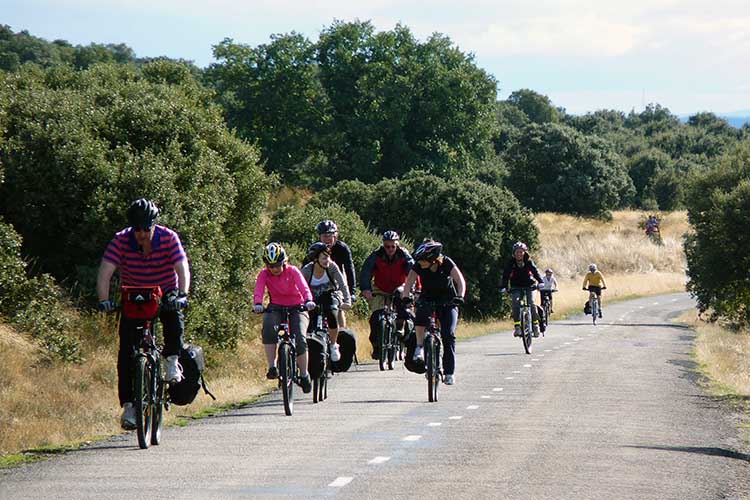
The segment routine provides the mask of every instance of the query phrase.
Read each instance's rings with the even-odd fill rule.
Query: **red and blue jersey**
[[[159,285],[165,293],[178,288],[178,280],[174,265],[188,258],[187,257],[177,233],[163,226],[156,225],[151,243],[151,251],[150,255],[144,255],[142,249],[137,242],[132,228],[127,228],[117,233],[110,243],[105,251],[103,259],[119,267],[121,284],[125,286],[150,286]]]

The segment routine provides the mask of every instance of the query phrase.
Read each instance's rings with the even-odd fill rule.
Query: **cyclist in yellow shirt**
[[[593,263],[589,265],[589,271],[586,275],[583,282],[582,289],[589,291],[589,300],[591,301],[595,294],[598,298],[600,307],[598,317],[602,318],[602,310],[601,293],[603,289],[606,289],[606,284],[602,273],[597,268],[596,264]]]

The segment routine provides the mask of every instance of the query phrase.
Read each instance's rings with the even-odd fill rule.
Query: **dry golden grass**
[[[680,321],[690,326],[699,333],[695,348],[695,357],[705,374],[709,376],[715,387],[720,392],[745,396],[750,396],[750,334],[746,332],[732,332],[715,323],[708,323],[699,319],[694,311],[680,316]]]
[[[41,361],[41,354],[33,344],[11,330],[0,326],[0,419],[0,456],[39,446],[55,446],[84,441],[96,436],[119,433],[116,381],[116,331],[110,320],[99,318],[98,323],[83,338],[87,361],[79,366],[63,366]],[[591,261],[598,263],[609,283],[603,302],[631,296],[663,293],[683,289],[685,260],[679,244],[687,226],[684,212],[662,215],[662,228],[665,245],[660,248],[648,242],[637,224],[648,215],[644,212],[615,212],[612,222],[608,223],[552,214],[540,214],[535,218],[540,229],[542,249],[533,256],[539,267],[554,267],[562,290],[555,297],[555,309],[558,314],[580,309],[587,296],[580,288],[584,270]],[[215,402],[201,392],[194,403],[186,407],[173,407],[167,415],[168,424],[178,418],[201,414],[208,408],[246,401],[273,388],[274,384],[264,379],[266,368],[259,337],[260,326],[255,318],[235,352],[206,352],[209,365],[206,375],[210,388],[219,400]],[[457,336],[464,338],[511,328],[509,322],[491,321],[473,323],[461,320]],[[370,360],[367,321],[349,318],[349,327],[358,333],[358,358],[362,363]]]

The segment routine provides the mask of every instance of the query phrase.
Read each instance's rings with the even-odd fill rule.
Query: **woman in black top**
[[[423,344],[426,327],[429,323],[429,318],[433,311],[430,302],[437,304],[437,312],[441,327],[441,336],[444,347],[443,358],[443,367],[445,375],[445,384],[450,385],[454,384],[455,356],[455,335],[458,319],[458,304],[463,304],[466,286],[463,275],[452,259],[442,254],[442,244],[432,240],[426,240],[413,253],[415,264],[409,272],[402,296],[402,300],[408,300],[409,292],[419,276],[421,283],[421,294],[416,306],[416,348],[413,360],[423,359]]]
[[[527,245],[522,242],[516,242],[513,247],[513,256],[506,265],[501,280],[501,293],[510,292],[512,299],[512,315],[514,322],[514,336],[522,336],[520,317],[520,300],[522,295],[526,294],[527,302],[531,308],[533,320],[532,319],[533,336],[539,336],[539,318],[531,288],[535,280],[539,283],[544,283],[536,266],[530,258]]]

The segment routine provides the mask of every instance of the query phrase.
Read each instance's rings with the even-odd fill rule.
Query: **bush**
[[[685,246],[688,264],[688,289],[697,300],[700,311],[712,310],[714,319],[723,317],[737,327],[750,327],[750,251],[750,213],[747,209],[750,199],[750,147],[745,146],[723,160],[720,165],[694,178],[689,187],[688,219],[694,231],[686,237]]]
[[[355,181],[342,183],[318,194],[310,201],[313,206],[321,200],[334,200],[350,210],[355,211],[372,227],[380,231],[392,228],[418,243],[425,237],[432,237],[444,243],[445,253],[455,261],[467,279],[467,312],[475,316],[501,314],[507,311],[499,292],[499,284],[504,266],[510,257],[513,243],[519,240],[525,241],[533,248],[538,242],[538,231],[530,214],[507,189],[487,185],[474,180],[446,180],[433,176],[415,173],[405,180],[386,180],[370,186]]]
[[[610,210],[620,207],[629,202],[634,192],[633,185],[619,156],[606,141],[595,138],[588,138],[570,127],[551,123],[526,125],[504,154],[509,171],[507,185],[523,205],[535,211],[547,211],[577,215],[608,216]]]
[[[163,211],[159,222],[178,230],[189,257],[193,279],[190,319],[192,330],[217,346],[232,346],[248,312],[245,298],[248,272],[258,264],[255,248],[265,239],[259,217],[265,206],[269,182],[260,169],[258,152],[229,132],[217,107],[210,104],[212,95],[195,80],[189,67],[168,61],[156,61],[138,69],[129,66],[101,65],[79,73],[64,67],[44,71],[29,66],[5,78],[4,101],[6,107],[4,141],[0,139],[0,163],[4,165],[7,182],[0,189],[0,212],[23,236],[24,252],[55,278],[73,284],[91,296],[94,291],[94,278],[102,253],[115,232],[126,226],[125,208],[137,197],[151,198]]]

